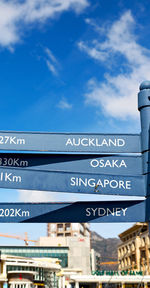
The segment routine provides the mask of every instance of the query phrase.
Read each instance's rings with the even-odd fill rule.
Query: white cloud
[[[26,202],[46,202],[53,201],[57,200],[55,198],[55,194],[52,192],[41,191],[29,190],[18,190],[19,194],[19,201]]]
[[[49,70],[53,75],[57,76],[58,73],[56,67],[53,65],[55,64],[53,64],[48,60],[46,60],[46,63]]]
[[[22,1],[16,0],[0,0],[0,46],[5,47],[12,48],[13,45],[21,40],[22,35],[24,26],[27,28],[30,24],[34,24],[38,22],[43,23],[48,19],[54,19],[58,15],[66,11],[72,10],[76,13],[80,13],[89,5],[88,0],[26,0]]]
[[[63,109],[68,109],[68,110],[72,108],[72,104],[71,104],[64,98],[63,97],[57,105],[58,108]]]
[[[48,203],[53,202],[51,203],[62,202],[67,202],[86,201],[107,201],[108,199],[108,195],[85,194],[77,193],[71,193],[43,191],[27,190],[18,190],[19,194],[19,197],[17,201],[21,202],[38,203],[43,202]],[[134,198],[133,200],[144,200],[144,197],[126,196],[123,196],[109,195],[109,199],[110,201],[114,201],[119,200],[117,201],[131,200]]]
[[[114,22],[111,26],[105,29],[105,39],[102,43],[100,35],[103,29],[99,30],[97,24],[95,24],[95,31],[101,31],[96,39],[89,43],[81,42],[78,45],[81,50],[87,53],[87,54],[98,62],[104,63],[110,68],[111,66],[111,74],[110,72],[104,75],[104,82],[93,78],[88,81],[88,89],[85,95],[87,104],[93,105],[102,107],[104,113],[106,113],[110,116],[123,119],[127,119],[129,117],[136,119],[139,115],[137,108],[137,95],[139,84],[144,80],[150,79],[150,50],[138,44],[135,29],[136,25],[135,21],[130,11],[125,12],[119,20]],[[86,23],[91,24],[89,19]]]
[[[80,49],[81,50],[87,53],[88,55],[96,60],[100,61],[104,61],[107,57],[107,53],[103,51],[99,51],[96,47],[89,47],[82,41],[81,40],[78,44],[78,46]]]
[[[49,48],[45,48],[45,52],[50,60],[54,63],[58,64],[58,62],[56,58],[52,52]]]
[[[58,74],[59,64],[56,58],[50,49],[46,48],[45,51],[47,59],[45,59],[47,66],[50,72],[55,76],[59,75]]]
[[[70,202],[79,201],[83,200],[84,202],[88,197],[90,201],[92,198],[93,200],[94,195],[86,195],[77,193],[73,193],[55,192],[45,191],[27,190],[18,190],[19,194],[19,201],[22,202],[48,202]],[[95,197],[96,201],[97,199],[97,194]],[[101,195],[101,196],[103,200],[103,195]]]

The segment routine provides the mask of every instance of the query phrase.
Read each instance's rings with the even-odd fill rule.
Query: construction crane
[[[104,258],[108,259],[112,259],[111,261],[101,262],[100,261],[100,265],[113,265],[121,263],[118,261],[113,261],[113,260],[117,260],[113,257],[109,257],[111,256],[107,257]]]
[[[108,262],[100,262],[100,265],[112,265],[119,264],[119,261],[112,261]]]
[[[25,246],[26,246],[30,245],[27,243],[30,242],[37,243],[37,240],[32,240],[28,239],[28,235],[26,231],[24,237],[19,235],[15,235],[5,234],[0,233],[0,237],[13,238],[14,239],[23,240],[25,242]]]

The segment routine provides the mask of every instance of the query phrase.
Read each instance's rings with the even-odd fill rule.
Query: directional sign
[[[0,132],[0,150],[36,151],[62,152],[78,152],[82,153],[86,152],[93,153],[137,153],[141,152],[140,135],[124,134],[88,134],[66,133],[44,133],[28,132],[30,133],[22,132],[6,132],[2,131],[4,132]]]
[[[57,171],[70,172],[99,174],[122,175],[142,175],[142,160],[141,156],[126,156],[120,155],[122,156],[116,155],[94,155],[96,154],[89,155],[79,154],[81,155],[75,154],[38,154],[8,153],[0,153],[0,167],[7,167],[11,168],[11,167],[44,171]]]
[[[111,175],[78,173],[66,172],[60,172],[56,171],[52,172],[22,169],[10,168],[0,168],[0,188],[20,189],[48,191],[63,192],[75,193],[94,194],[122,195],[146,196],[145,176],[117,176]]]
[[[114,222],[145,222],[146,217],[145,212],[146,200],[138,201],[115,201],[101,202],[97,201],[91,202],[60,203],[22,203],[0,203],[0,222],[6,223],[7,222],[28,222],[33,223],[60,222],[64,223],[65,222],[95,222],[99,223]]]

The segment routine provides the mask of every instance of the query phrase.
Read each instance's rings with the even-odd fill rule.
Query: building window
[[[70,223],[66,223],[65,226],[65,231],[69,231],[71,228],[71,227]]]
[[[65,236],[71,236],[71,233],[66,233]]]
[[[56,224],[51,224],[50,229],[51,231],[55,231],[56,229]]]

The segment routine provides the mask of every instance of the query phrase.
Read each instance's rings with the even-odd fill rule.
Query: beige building
[[[91,274],[91,255],[90,242],[90,238],[88,237],[64,237],[58,236],[60,237],[40,237],[39,242],[36,244],[41,247],[43,246],[46,247],[59,247],[59,249],[68,248],[67,265],[68,266],[62,270],[71,271],[80,271],[80,273],[85,274]]]
[[[80,237],[81,236],[90,237],[90,228],[88,223],[48,223],[47,226],[47,236],[50,237],[63,237],[76,236]]]
[[[56,287],[62,288],[58,284],[60,280],[56,278],[56,273],[60,273],[61,267],[59,259],[49,258],[33,258],[23,257],[11,255],[1,255],[0,264],[0,287],[3,288],[7,287],[10,288],[36,288],[47,287],[58,288]],[[54,283],[54,279],[56,281],[57,279],[57,283]]]
[[[121,241],[121,243],[118,248],[118,250],[119,270],[125,270],[142,271],[144,275],[149,275],[150,273],[150,238],[148,234],[148,224],[146,223],[137,223],[119,235],[119,237]]]

